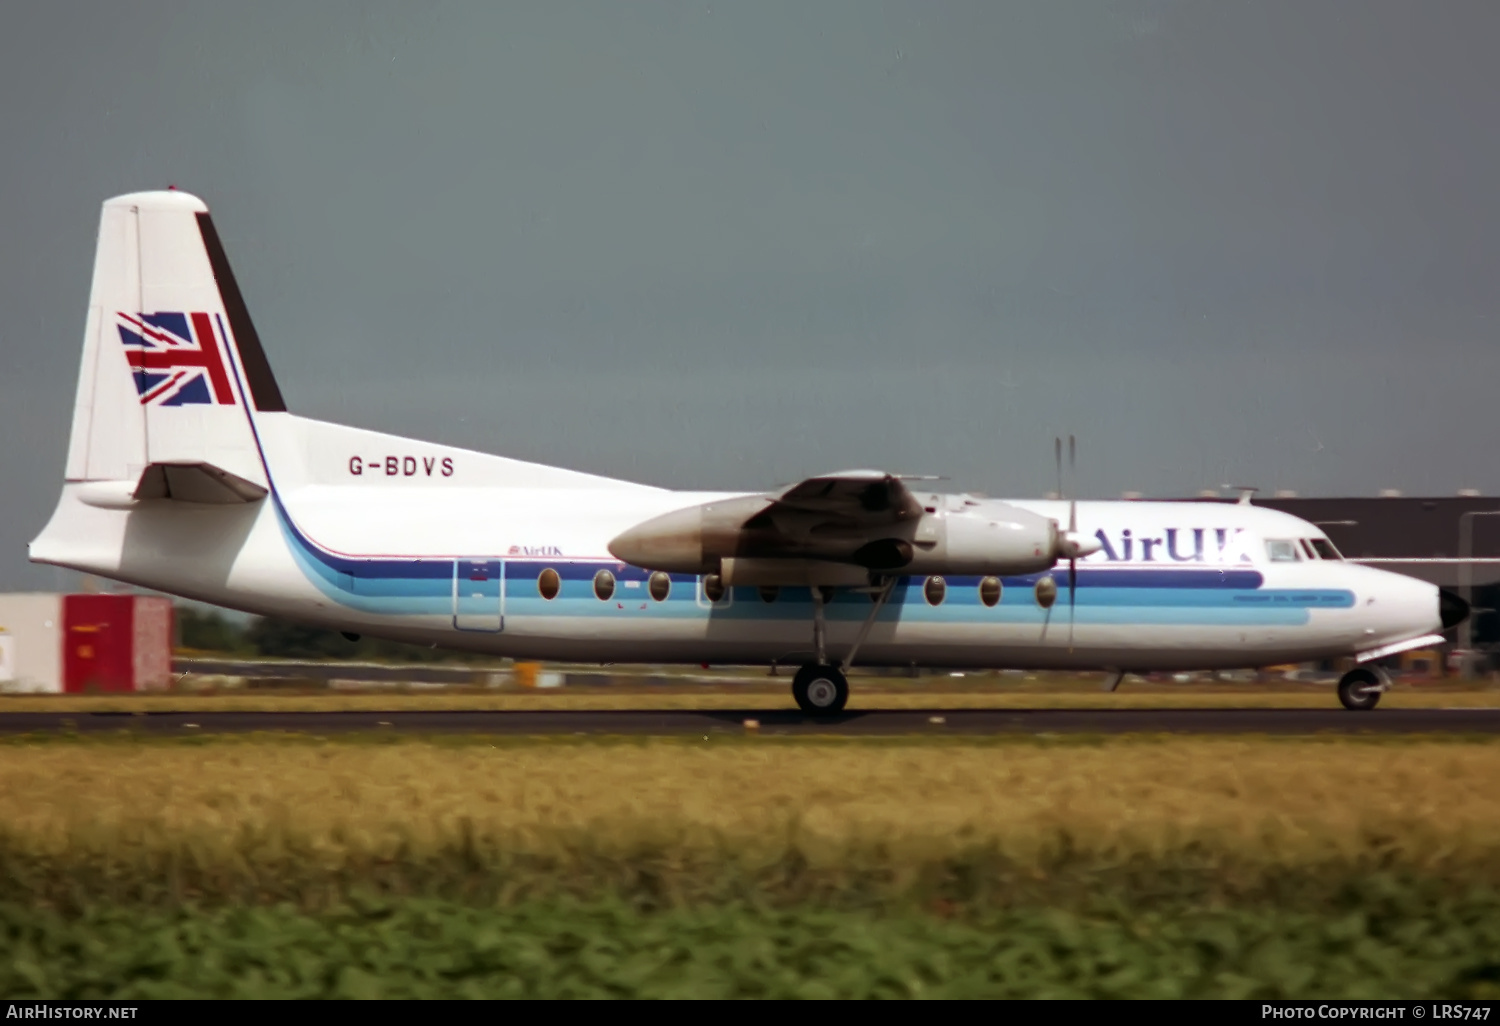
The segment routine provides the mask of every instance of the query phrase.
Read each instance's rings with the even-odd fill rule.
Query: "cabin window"
[[[1002,593],[1001,581],[997,577],[989,576],[981,579],[978,588],[979,598],[985,607],[994,607],[1000,602]]]
[[[1297,547],[1292,540],[1267,540],[1266,545],[1267,556],[1270,562],[1295,562],[1299,560]]]
[[[1034,589],[1035,598],[1038,605],[1045,609],[1049,609],[1055,604],[1058,594],[1058,589],[1055,579],[1049,575],[1039,578],[1036,583]]]
[[[774,603],[777,599],[779,595],[779,588],[774,585],[764,585],[759,587],[758,592],[762,601],[766,603]]]
[[[1341,560],[1342,556],[1329,540],[1321,538],[1311,539],[1311,545],[1324,560]]]
[[[598,600],[607,601],[612,598],[615,588],[615,578],[609,570],[601,569],[594,577],[593,587]]]
[[[552,600],[559,594],[561,582],[558,572],[554,569],[549,567],[541,571],[538,578],[538,589],[541,596],[547,600]]]
[[[711,603],[717,603],[724,597],[726,590],[721,576],[717,574],[710,574],[703,577],[703,592],[706,599]]]
[[[648,584],[648,589],[652,599],[658,602],[666,600],[670,592],[671,586],[671,579],[667,573],[658,571],[651,574]]]
[[[927,578],[924,587],[924,597],[929,605],[938,606],[943,602],[946,594],[946,581],[940,576],[932,576]]]

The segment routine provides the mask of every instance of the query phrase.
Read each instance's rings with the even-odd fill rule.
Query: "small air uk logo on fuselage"
[[[178,406],[193,405],[235,405],[234,395],[225,366],[221,341],[226,341],[222,322],[204,312],[164,312],[135,314],[118,312],[117,328],[142,405]]]

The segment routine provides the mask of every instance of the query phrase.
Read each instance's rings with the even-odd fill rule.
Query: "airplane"
[[[830,473],[764,492],[676,491],[304,418],[288,411],[205,202],[176,189],[120,195],[103,204],[64,484],[56,510],[28,552],[33,560],[227,608],[343,631],[519,659],[627,663],[795,666],[791,697],[810,716],[832,716],[846,707],[850,666],[1105,671],[1108,691],[1127,673],[1230,669],[1353,658],[1336,690],[1345,708],[1371,710],[1390,683],[1377,660],[1434,643],[1469,614],[1465,601],[1426,582],[1345,561],[1320,529],[1291,515],[1243,503],[997,499],[929,490],[927,481],[871,469]]]

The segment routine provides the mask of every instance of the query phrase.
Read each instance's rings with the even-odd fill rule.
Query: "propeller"
[[[1069,652],[1073,650],[1074,621],[1076,612],[1077,560],[1100,550],[1102,543],[1096,539],[1082,540],[1078,535],[1077,507],[1076,498],[1068,499],[1069,506],[1068,524],[1066,530],[1059,530],[1055,551],[1055,558],[1068,558],[1069,615]],[[1063,486],[1062,438],[1056,436],[1054,445],[1057,482],[1056,496],[1060,499],[1067,498]],[[1076,471],[1076,438],[1070,435],[1068,439],[1068,456],[1069,478],[1070,483]],[[1049,603],[1042,630],[1043,641],[1050,623],[1051,607]]]
[[[1062,463],[1062,441],[1061,437],[1055,437],[1056,482],[1057,480],[1056,496],[1060,499],[1064,498],[1063,486]]]
[[[1067,530],[1069,617],[1068,644],[1070,654],[1073,650],[1074,624],[1076,618],[1077,558],[1079,547],[1077,540],[1076,496],[1069,500],[1069,521]],[[1062,464],[1062,441],[1060,436],[1054,439],[1059,498],[1064,498]],[[1076,438],[1071,434],[1068,439],[1068,478],[1071,484],[1076,473]]]
[[[1056,488],[1054,495],[1059,499],[1064,498],[1063,485],[1062,460],[1062,438],[1058,435],[1054,440],[1055,465],[1056,477]],[[1045,641],[1053,609],[1053,603],[1049,602],[1045,607],[1044,618],[1039,640]]]

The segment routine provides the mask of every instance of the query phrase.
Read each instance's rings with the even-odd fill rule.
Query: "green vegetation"
[[[215,610],[179,605],[176,610],[178,648],[198,654],[219,656],[390,662],[495,662],[495,657],[372,638],[351,641],[338,632],[311,627],[271,618],[252,618],[244,625],[232,621]]]
[[[887,914],[806,908],[781,910],[749,905],[643,910],[618,901],[523,903],[504,908],[479,908],[433,900],[371,902],[320,916],[284,907],[165,911],[97,910],[79,917],[0,906],[0,933],[10,957],[0,964],[0,987],[9,997],[112,998],[201,997],[968,997],[1493,998],[1500,994],[1500,900],[1481,905],[1411,906],[1386,919],[1364,915],[1320,916],[1269,909],[1224,909],[1187,915],[1119,910],[1092,915],[1033,909],[999,910],[964,920],[901,911]]]
[[[202,610],[191,606],[175,605],[176,642],[178,647],[198,652],[227,655],[248,656],[255,654],[254,647],[246,641],[244,627],[227,619],[220,613],[214,610]]]
[[[0,986],[12,997],[289,996],[949,996],[1500,997],[1500,746],[1491,741],[1110,739],[932,744],[750,738],[710,745],[679,740],[551,741],[470,738],[441,743],[392,739],[378,744],[271,738],[12,741],[0,746]]]

